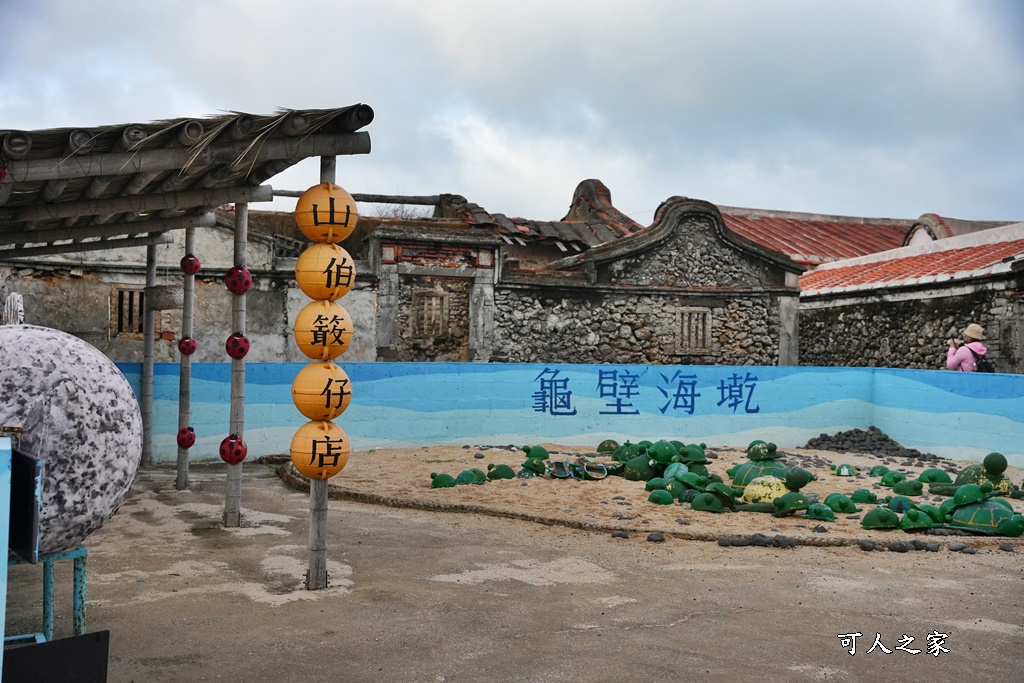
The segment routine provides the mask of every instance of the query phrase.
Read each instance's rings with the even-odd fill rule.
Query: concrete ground
[[[291,490],[266,465],[245,465],[242,528],[223,529],[224,468],[193,465],[190,491],[175,492],[172,469],[143,469],[128,501],[110,523],[88,540],[88,631],[110,629],[110,682],[221,681],[241,682],[392,681],[396,682],[709,680],[714,681],[907,681],[1024,680],[1024,567],[1020,553],[986,549],[971,555],[948,551],[946,537],[941,552],[865,552],[853,547],[721,547],[715,543],[677,540],[653,544],[641,533],[622,540],[608,534],[478,515],[391,508],[331,500],[329,516],[329,590],[310,592],[300,588],[307,562],[308,494]],[[10,570],[7,635],[41,629],[41,567],[17,566]],[[71,568],[57,567],[56,638],[71,635]],[[931,633],[945,634],[937,657],[927,652]],[[837,636],[857,632],[855,655]],[[918,655],[897,649],[904,635],[915,638],[907,647]],[[877,635],[888,652],[872,647]]]

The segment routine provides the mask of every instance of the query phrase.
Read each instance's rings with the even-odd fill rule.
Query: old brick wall
[[[422,276],[402,276],[398,297],[398,340],[397,361],[435,361],[464,362],[468,360],[469,294],[473,281],[467,278]]]

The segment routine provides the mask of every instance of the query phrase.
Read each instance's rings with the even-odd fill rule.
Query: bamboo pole
[[[324,590],[328,586],[327,565],[327,551],[328,479],[316,479],[310,481],[310,505],[309,556],[306,580],[306,590]],[[321,183],[334,183],[336,178],[336,157],[321,157]]]
[[[156,311],[150,308],[147,300],[144,311],[143,335],[144,339],[144,353],[141,382],[141,407],[143,426],[143,437],[142,466],[152,466],[153,385],[154,379],[155,335],[155,319]],[[147,250],[147,264],[146,287],[147,291],[156,285],[157,270],[156,245],[148,245]]]
[[[230,418],[230,433],[244,438],[245,359],[232,359]],[[241,475],[242,463],[227,466],[227,483],[225,505],[224,522],[225,527],[240,527]],[[234,256],[235,265],[241,268],[246,266],[248,203],[237,203],[235,207]],[[233,296],[232,323],[233,332],[246,333],[246,300],[244,294]]]
[[[182,354],[180,358],[179,375],[179,402],[178,425],[179,430],[189,426],[191,421],[191,355]],[[193,336],[195,274],[184,274],[183,291],[182,323],[181,338]],[[189,484],[189,463],[188,450],[179,446],[177,453],[177,474],[175,486],[177,490],[186,490]],[[195,245],[195,227],[185,229],[185,255],[194,253]]]
[[[140,235],[146,233],[157,233],[197,226],[210,227],[216,225],[216,214],[211,211],[200,214],[182,217],[130,222],[123,222],[105,225],[93,225],[76,228],[58,228],[23,231],[15,233],[7,232],[0,234],[0,245],[35,243],[46,243],[63,240],[82,240],[90,238],[99,238],[103,239],[123,235]]]

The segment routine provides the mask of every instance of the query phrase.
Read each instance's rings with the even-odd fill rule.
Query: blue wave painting
[[[976,460],[993,451],[1004,453],[1012,465],[1024,466],[1024,377],[1011,375],[868,368],[428,363],[342,363],[352,382],[352,403],[335,422],[344,429],[356,450],[436,444],[524,444],[544,442],[593,446],[605,439],[671,438],[717,446],[745,446],[755,438],[773,441],[781,447],[798,448],[817,435],[875,426],[905,446],[947,457]],[[246,369],[244,436],[252,456],[287,453],[295,430],[307,421],[292,404],[291,382],[303,364],[247,363]],[[229,425],[231,367],[229,363],[192,364],[192,424],[199,438],[190,455],[195,460],[213,459]],[[178,364],[155,365],[153,445],[155,462],[176,460]],[[141,364],[120,364],[138,394]]]

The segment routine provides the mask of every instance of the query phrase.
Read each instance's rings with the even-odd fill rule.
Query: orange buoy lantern
[[[351,289],[355,279],[354,261],[346,250],[335,244],[318,243],[312,245],[303,251],[297,260],[295,270],[296,281],[302,292],[312,299],[321,300],[335,300],[343,296]]]
[[[326,479],[335,475],[345,467],[350,451],[350,444],[344,431],[331,421],[311,421],[300,427],[296,432],[291,442],[290,451],[291,460],[296,470],[310,479]]]
[[[359,216],[356,203],[350,194],[339,186],[328,182],[310,187],[301,195],[296,204],[295,217],[298,227],[310,241],[318,243],[337,243],[348,237],[356,226]]]
[[[315,360],[330,360],[342,354],[348,347],[351,342],[353,331],[351,318],[345,309],[334,301],[318,300],[308,304],[299,311],[293,326],[293,335],[298,346],[305,355]]]
[[[346,410],[351,399],[351,385],[347,373],[336,364],[326,361],[317,361],[309,364],[300,370],[293,380],[292,389],[293,402],[301,414],[310,420],[321,421],[332,420]]]

